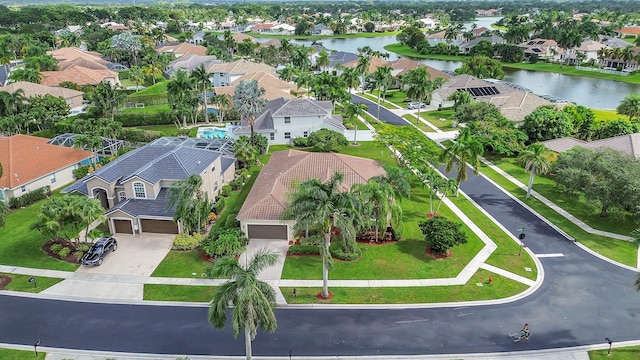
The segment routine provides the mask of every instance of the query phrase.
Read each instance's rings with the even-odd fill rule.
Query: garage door
[[[248,238],[269,239],[281,239],[286,240],[288,239],[287,232],[287,225],[248,225]]]
[[[122,233],[133,234],[132,223],[130,220],[120,220],[114,219],[113,222],[114,222],[115,232],[118,233]]]
[[[170,220],[143,219],[141,219],[141,228],[142,226],[141,232],[150,233],[176,234],[178,234],[178,227],[176,223]]]

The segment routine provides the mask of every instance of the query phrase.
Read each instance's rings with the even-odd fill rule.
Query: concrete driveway
[[[170,250],[175,235],[159,234],[153,234],[149,233],[136,236],[124,234],[119,234],[115,237],[118,243],[117,250],[107,255],[102,265],[94,267],[87,267],[81,266],[72,277],[57,284],[43,291],[44,294],[75,298],[143,300],[143,285],[132,277],[150,276],[158,265]]]

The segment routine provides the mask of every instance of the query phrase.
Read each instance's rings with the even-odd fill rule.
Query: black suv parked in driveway
[[[97,266],[101,265],[105,256],[109,253],[117,249],[117,244],[116,240],[112,237],[105,237],[98,239],[82,257],[81,262],[82,265],[91,266]]]

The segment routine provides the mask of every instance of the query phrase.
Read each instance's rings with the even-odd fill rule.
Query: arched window
[[[141,182],[135,182],[133,183],[134,197],[137,198],[146,198],[146,190],[144,184]]]

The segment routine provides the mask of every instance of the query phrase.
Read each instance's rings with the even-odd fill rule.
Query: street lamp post
[[[520,241],[520,246],[518,254],[518,256],[521,256],[521,252],[524,245],[523,241],[526,236],[524,227],[517,229],[519,233],[518,239],[519,237]]]
[[[37,282],[35,278],[35,276],[34,278],[33,276],[29,278],[28,282],[32,283],[34,284],[34,288],[37,288]]]

